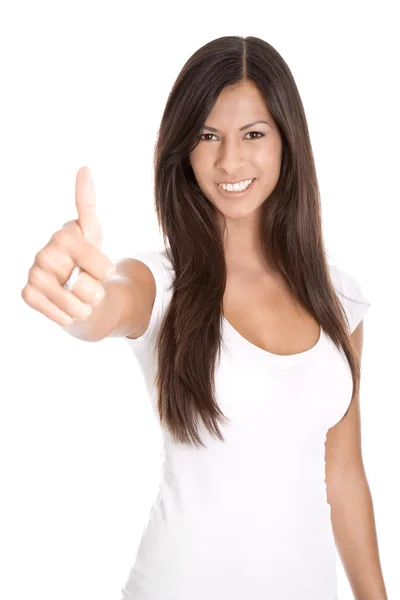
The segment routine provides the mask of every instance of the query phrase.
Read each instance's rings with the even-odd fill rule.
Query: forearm
[[[332,526],[336,545],[342,564],[348,578],[355,600],[387,600],[387,596],[380,563],[378,544],[372,499],[368,482],[363,468],[356,468],[353,472],[343,476],[340,483],[335,487],[335,491],[330,498]]]

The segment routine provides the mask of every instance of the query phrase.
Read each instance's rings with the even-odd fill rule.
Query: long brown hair
[[[154,158],[154,188],[157,217],[167,251],[175,272],[172,297],[157,339],[158,367],[155,381],[158,392],[158,411],[160,420],[176,441],[204,447],[198,427],[200,417],[209,432],[223,442],[223,436],[217,424],[229,421],[220,409],[215,399],[214,371],[220,357],[223,302],[226,280],[223,233],[217,219],[217,210],[203,193],[196,181],[188,156],[197,145],[202,128],[221,91],[227,86],[250,80],[257,85],[279,129],[283,141],[281,171],[277,186],[263,204],[260,226],[262,248],[268,263],[293,297],[316,319],[338,348],[342,348],[348,360],[353,380],[353,396],[359,393],[360,377],[360,362],[351,342],[346,314],[332,286],[322,234],[320,196],[314,160],[304,108],[294,79],[286,63],[275,49],[265,41],[256,37],[226,36],[209,42],[194,53],[184,65],[169,94],[159,129]]]

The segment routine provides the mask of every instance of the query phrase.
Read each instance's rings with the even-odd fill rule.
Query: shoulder
[[[371,304],[364,292],[360,280],[343,268],[333,264],[329,264],[330,275],[332,284],[339,299],[345,311],[349,324],[350,333],[353,332],[364,316]]]
[[[152,272],[144,261],[138,257],[128,257],[118,260],[116,274],[122,277],[126,277],[132,284],[141,284],[150,285],[154,284],[154,278]]]

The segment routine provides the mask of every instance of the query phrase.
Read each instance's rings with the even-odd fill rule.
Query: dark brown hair
[[[359,393],[360,375],[360,362],[351,342],[346,314],[332,286],[322,233],[320,197],[314,160],[304,108],[294,79],[286,63],[275,49],[265,41],[256,37],[226,36],[209,42],[194,53],[184,65],[169,94],[159,129],[154,158],[154,180],[155,206],[166,249],[175,273],[172,297],[157,339],[158,367],[155,381],[158,392],[158,411],[160,420],[176,441],[205,447],[198,430],[199,417],[211,434],[224,442],[218,423],[230,421],[221,411],[215,399],[214,371],[220,355],[223,302],[226,280],[223,233],[217,219],[217,210],[198,186],[188,157],[199,141],[202,128],[220,93],[227,86],[250,80],[257,85],[279,129],[283,141],[281,171],[277,186],[263,204],[260,231],[263,251],[268,263],[290,293],[319,323],[338,349],[342,348],[348,360],[353,380],[353,397]]]

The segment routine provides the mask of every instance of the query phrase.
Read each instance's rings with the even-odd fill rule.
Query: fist
[[[61,326],[68,326],[76,319],[83,321],[89,317],[93,308],[101,302],[105,294],[103,282],[111,277],[115,269],[111,260],[101,252],[103,237],[101,225],[96,212],[96,197],[89,167],[82,167],[77,171],[75,189],[75,202],[78,218],[67,222],[60,229],[53,233],[48,243],[38,251],[28,274],[28,281],[21,293],[23,300],[30,306]],[[83,269],[70,292],[63,287],[75,266]]]

